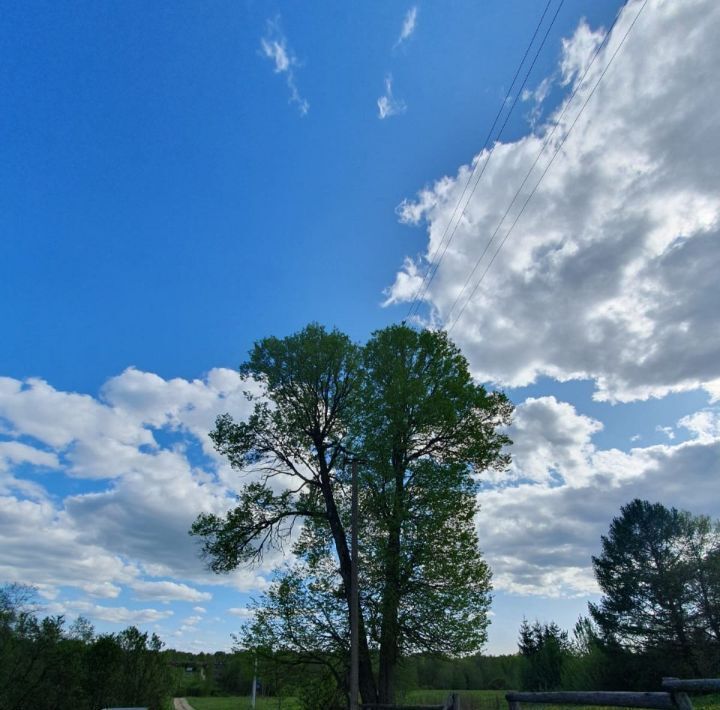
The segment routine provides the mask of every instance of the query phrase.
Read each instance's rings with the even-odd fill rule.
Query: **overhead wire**
[[[647,4],[648,0],[645,0],[611,56],[595,84],[589,93],[573,121],[565,134],[559,142],[556,149],[537,182],[529,194],[504,237],[475,285],[466,300],[457,316],[446,329],[449,335],[457,324],[465,310],[471,301],[502,248],[507,241],[527,206],[567,140],[576,124],[629,35]],[[534,169],[557,127],[562,116],[580,87],[592,64],[599,53],[601,46],[599,46],[580,80],[558,119],[548,140],[546,140],[503,216],[493,236],[473,268],[471,275],[475,272],[500,226],[509,212],[528,178]],[[450,315],[469,282],[469,278],[451,308]],[[620,11],[605,37],[603,43],[608,38],[621,13]]]
[[[482,168],[459,217],[445,246],[441,255],[435,265],[434,270],[426,287],[425,291],[434,277],[442,261],[456,231],[475,192],[485,170],[491,159],[497,144],[517,102],[543,47],[551,29],[565,0],[561,0],[558,6],[551,22],[546,31],[542,41],[519,89],[516,95],[510,110],[507,115],[504,122],[499,131],[494,144]]]
[[[417,311],[437,271],[464,213],[464,207],[457,222],[446,243],[446,239],[450,227],[455,219],[458,210],[473,179],[480,163],[475,163],[451,216],[445,227],[440,242],[434,252],[429,258],[431,266],[425,273],[422,281],[411,301],[406,319],[412,315],[413,310]],[[545,7],[521,60],[516,70],[509,88],[504,98],[485,139],[481,152],[487,148],[498,121],[509,101],[515,84],[553,0],[547,0]],[[546,33],[521,86],[516,93],[515,99],[495,140],[499,138],[517,102],[517,98],[521,92],[544,44],[550,29],[554,23],[560,8],[565,0],[561,0],[558,8]],[[489,161],[494,149],[494,144],[482,168],[468,200],[472,195]],[[443,250],[439,260],[434,262],[441,249]]]
[[[466,290],[476,271],[493,242],[505,220],[542,155],[552,139],[575,96],[584,83],[585,79],[601,50],[606,45],[613,30],[625,6],[623,4],[616,14],[614,20],[595,50],[579,80],[575,82],[574,90],[564,104],[560,114],[554,121],[554,126],[544,139],[543,144],[534,161],[530,167],[486,245],[467,277],[461,289],[448,312],[447,322],[451,322],[452,315],[456,307]]]

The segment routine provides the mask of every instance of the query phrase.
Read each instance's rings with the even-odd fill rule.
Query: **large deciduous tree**
[[[219,452],[227,456],[232,466],[240,470],[252,470],[261,480],[246,484],[239,493],[238,506],[223,517],[207,514],[200,515],[191,528],[192,534],[203,537],[203,551],[214,571],[227,572],[244,563],[259,561],[268,549],[281,549],[291,538],[293,527],[299,519],[316,519],[324,522],[332,539],[346,604],[350,604],[351,554],[337,496],[339,490],[338,472],[348,452],[348,434],[360,391],[362,372],[360,351],[345,334],[313,324],[296,334],[283,338],[270,337],[257,342],[239,372],[246,378],[260,385],[260,394],[254,396],[254,409],[247,421],[236,422],[228,415],[219,417],[211,436]],[[376,702],[377,693],[362,612],[360,618],[360,691],[365,702]]]
[[[345,681],[350,586],[349,515],[349,459],[360,462],[360,562],[361,566],[360,683],[364,702],[392,702],[395,690],[395,671],[402,653],[417,650],[465,653],[478,649],[486,637],[491,573],[480,555],[475,527],[477,479],[482,469],[504,467],[509,460],[502,450],[509,441],[498,429],[509,422],[512,407],[502,394],[489,392],[473,382],[465,359],[444,333],[395,326],[376,332],[364,348],[353,345],[345,335],[313,325],[286,339],[268,338],[256,344],[241,374],[262,384],[262,392],[247,423],[221,416],[211,437],[233,466],[260,474],[239,491],[238,506],[223,517],[200,515],[191,531],[204,539],[204,551],[215,571],[227,571],[247,562],[257,561],[268,547],[281,547],[290,540],[292,524],[301,517],[305,524],[294,548],[299,564],[277,578],[246,633],[258,643],[273,645],[319,661],[327,661],[340,682]],[[372,673],[370,648],[379,650],[379,682]]]
[[[480,555],[474,521],[477,506],[477,474],[488,468],[501,468],[509,462],[502,449],[510,440],[497,428],[509,422],[512,407],[502,393],[490,393],[473,381],[465,358],[443,331],[416,330],[403,326],[392,326],[374,334],[363,351],[362,409],[356,423],[356,440],[365,464],[366,527],[363,538],[376,563],[369,566],[370,580],[378,592],[379,692],[381,703],[394,701],[396,668],[402,651],[469,653],[478,649],[486,639],[487,616],[490,600],[490,572]]]
[[[720,567],[720,529],[705,517],[637,499],[621,508],[621,514],[612,521],[608,535],[602,537],[602,554],[592,558],[596,576],[604,596],[598,605],[590,605],[590,613],[606,638],[635,651],[657,651],[684,659],[690,672],[700,673],[705,661],[720,652]]]

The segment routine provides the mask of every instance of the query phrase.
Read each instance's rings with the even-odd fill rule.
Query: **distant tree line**
[[[0,587],[0,709],[5,710],[92,710],[113,706],[146,706],[154,710],[166,710],[172,690],[172,678],[167,664],[160,652],[162,643],[156,635],[149,636],[132,626],[118,633],[96,635],[91,624],[81,617],[68,626],[62,616],[39,617],[34,610],[32,587],[13,584]]]

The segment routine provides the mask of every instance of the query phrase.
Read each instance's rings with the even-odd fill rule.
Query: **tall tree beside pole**
[[[318,522],[332,542],[337,559],[347,619],[351,604],[351,555],[342,506],[341,467],[349,449],[347,436],[359,399],[362,372],[359,348],[344,334],[313,323],[299,332],[284,338],[266,338],[256,343],[239,373],[261,393],[249,396],[254,403],[253,412],[246,421],[235,422],[229,414],[218,417],[215,430],[209,434],[219,453],[227,457],[233,468],[253,474],[255,480],[244,485],[239,492],[237,506],[225,515],[200,514],[189,531],[203,539],[202,552],[214,572],[229,572],[243,565],[258,564],[268,550],[282,550],[291,542],[294,526],[299,521]],[[359,669],[360,692],[365,703],[377,702],[377,693],[361,609],[358,613]],[[284,485],[273,485],[278,478]]]
[[[251,481],[240,488],[237,507],[223,516],[200,514],[190,531],[203,539],[203,550],[213,571],[224,572],[261,561],[264,551],[293,543],[298,565],[273,582],[248,628],[247,645],[280,648],[328,667],[344,691],[347,686],[348,629],[357,599],[358,684],[363,703],[376,705],[378,697],[369,644],[378,646],[380,702],[393,703],[397,665],[403,654],[424,652],[459,655],[477,652],[486,639],[492,575],[480,552],[476,524],[478,476],[486,468],[502,469],[510,461],[503,448],[509,441],[502,428],[508,424],[513,407],[501,393],[489,392],[474,382],[466,360],[445,333],[395,326],[376,332],[364,348],[356,347],[344,334],[313,325],[287,338],[267,338],[257,343],[240,373],[260,388],[251,417],[238,423],[228,415],[219,417],[210,438],[234,468],[250,473]],[[363,487],[357,526],[351,525],[353,501],[348,451],[363,462]],[[354,595],[353,562],[362,556],[363,595]],[[360,527],[362,552],[346,529]],[[291,536],[295,522],[303,520],[300,538]]]
[[[368,471],[363,492],[365,501],[362,522],[369,521],[362,545],[375,550],[375,564],[363,566],[363,580],[375,575],[378,626],[374,631],[379,641],[379,703],[390,704],[395,702],[397,668],[402,654],[422,652],[456,655],[476,652],[485,641],[490,599],[490,570],[482,559],[475,522],[479,473],[487,469],[502,470],[510,461],[503,448],[511,442],[502,429],[509,424],[513,407],[501,392],[489,392],[474,381],[466,359],[444,331],[416,330],[400,324],[376,332],[363,350],[364,372],[358,450]]]

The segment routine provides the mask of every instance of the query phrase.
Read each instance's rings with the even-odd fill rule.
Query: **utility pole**
[[[350,625],[351,666],[350,671],[350,710],[358,710],[359,682],[359,598],[358,573],[358,485],[357,462],[353,461],[351,467],[352,478],[351,485],[351,584]]]
[[[258,664],[257,659],[257,649],[255,653],[254,666],[254,673],[252,685],[251,708],[255,710],[256,706],[257,680],[257,668]]]

